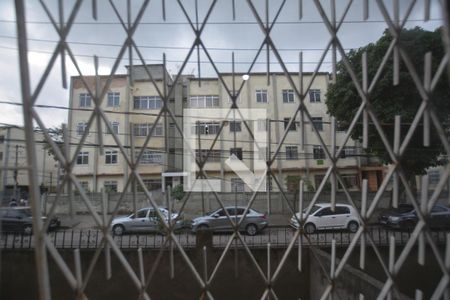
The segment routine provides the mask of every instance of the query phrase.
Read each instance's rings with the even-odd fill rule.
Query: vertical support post
[[[426,175],[421,177],[421,204],[420,208],[421,212],[423,215],[427,215],[428,192],[428,176]],[[421,231],[419,236],[418,245],[418,263],[423,266],[425,263],[425,236],[423,231]]]
[[[15,156],[14,171],[13,175],[14,179],[13,193],[13,197],[18,203],[19,199],[19,196],[17,195],[18,185],[18,158],[19,150],[18,152],[19,146],[20,145],[15,145]]]
[[[65,47],[63,42],[61,49],[61,67],[62,85],[64,89],[67,89],[66,71],[65,54]],[[63,0],[60,0],[58,3],[60,28],[59,29],[61,33],[61,38],[64,37],[62,41],[65,41],[65,33],[63,37],[62,33],[64,30],[64,11]]]
[[[268,136],[267,141],[268,141],[267,152],[267,158],[268,156],[267,163],[271,162],[271,120],[269,117],[266,121],[266,128]],[[268,193],[267,202],[267,212],[269,216],[271,213],[271,172],[267,172],[267,189]],[[269,168],[271,168],[271,165],[268,165]]]
[[[108,233],[109,228],[107,226],[108,223],[107,218],[107,196],[105,191],[103,187],[101,190],[102,198],[102,203],[101,201],[102,206],[103,226],[103,235],[106,236]],[[111,269],[111,265],[110,246],[108,241],[105,237],[105,248],[104,247],[105,255],[105,275],[107,280],[111,279],[112,274]]]
[[[363,223],[362,225],[364,226],[366,220],[367,202],[368,181],[367,179],[363,179],[362,186],[362,191],[361,212],[361,216]],[[365,268],[366,247],[366,243],[365,230],[361,236],[360,251],[360,268],[364,270]]]
[[[74,252],[75,273],[75,275],[77,283],[77,294],[79,299],[83,299],[81,292],[82,286],[83,285],[82,280],[82,269],[81,262],[80,253],[79,249],[75,249]]]
[[[336,121],[334,116],[332,117],[331,118],[331,152],[330,150],[331,158],[331,163],[335,166],[336,160],[335,162],[336,154]],[[335,212],[336,196],[336,169],[334,166],[330,177],[331,183],[331,210]]]
[[[397,40],[396,42],[393,51],[393,85],[395,86],[399,84],[400,63],[399,50],[397,44]],[[394,0],[393,3],[394,26],[397,28],[399,27],[399,1],[397,0]]]
[[[32,221],[35,234],[35,254],[37,277],[37,282],[39,297],[41,299],[49,299],[51,298],[45,241],[42,235],[42,220],[41,215],[40,196],[38,182],[37,170],[36,147],[34,138],[33,123],[33,103],[31,95],[31,87],[29,69],[27,39],[25,9],[25,5],[23,0],[15,0],[15,4],[18,48],[20,72],[20,76],[22,100],[22,106],[25,129],[25,138],[27,142],[26,152],[27,154],[27,162],[30,167],[28,172],[30,199],[31,208],[33,217]]]
[[[432,94],[431,93],[431,77],[432,53],[428,51],[425,55],[424,76],[424,88],[428,95]],[[428,105],[427,105],[423,115],[423,143],[424,147],[429,147],[430,145],[430,118],[428,109]]]
[[[64,149],[65,157],[66,161],[70,161],[70,143],[67,125],[63,123],[62,128],[63,133]],[[69,198],[69,211],[70,219],[73,220],[74,218],[74,213],[73,209],[74,197],[72,180],[68,179],[70,180],[67,180],[67,191]],[[69,170],[69,163],[68,163],[64,166],[67,173]]]
[[[400,115],[396,115],[395,117],[394,134],[394,145],[393,150],[396,157],[399,153],[400,144],[401,132],[401,120]],[[398,207],[399,187],[399,177],[396,169],[393,175],[393,190],[392,207],[396,208]]]
[[[299,217],[299,229],[301,233],[299,236],[298,241],[298,269],[300,273],[302,270],[302,237],[303,229],[302,231],[303,223],[303,195],[304,181],[300,179],[299,188],[299,206],[298,204],[299,210],[298,209]]]
[[[130,139],[130,155],[132,171],[131,176],[131,184],[133,203],[133,211],[137,216],[137,193],[136,178],[134,174],[134,172],[136,169],[135,147],[134,142],[134,124],[130,122],[130,129],[129,127],[130,135],[129,133]]]
[[[389,271],[392,276],[394,276],[395,270],[394,271],[395,261],[395,239],[394,235],[391,234],[390,236],[389,245]],[[388,294],[387,298],[390,300],[392,299],[392,293],[391,288],[388,293]]]
[[[367,97],[368,93],[368,73],[367,56],[367,52],[364,52],[362,56],[362,73],[363,91],[366,95]],[[363,149],[367,149],[368,147],[368,128],[369,122],[368,113],[366,109],[367,108],[364,108],[363,113],[363,140],[362,145]]]

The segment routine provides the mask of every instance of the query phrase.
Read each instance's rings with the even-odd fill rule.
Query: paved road
[[[101,244],[103,233],[99,230],[94,229],[78,230],[69,229],[49,233],[49,237],[56,248],[79,248],[86,249],[90,248],[95,249]],[[249,236],[242,234],[242,238],[249,247],[265,247],[270,242],[273,247],[286,247],[292,240],[295,233],[291,228],[286,227],[278,228],[267,228],[261,233],[255,236]],[[114,237],[116,244],[121,248],[160,248],[165,242],[167,238],[163,235],[157,234],[130,234]],[[327,232],[319,232],[302,237],[302,245],[306,247],[311,245],[322,246],[330,246],[334,238],[337,246],[347,246],[352,240],[354,234],[346,231],[329,231]],[[389,245],[389,235],[395,235],[396,245],[402,245],[406,243],[410,237],[410,233],[405,231],[393,231],[378,226],[374,226],[369,229],[368,233],[378,245]],[[34,242],[34,237],[20,234],[3,234],[0,238],[0,248],[6,249],[23,248],[33,248]],[[182,247],[187,248],[191,248],[196,247],[197,241],[197,236],[189,232],[176,233],[177,239]],[[222,233],[212,235],[212,247],[225,247],[233,234]],[[446,231],[437,231],[432,233],[435,240],[441,243],[445,242]],[[242,247],[242,243],[239,239],[237,245]]]

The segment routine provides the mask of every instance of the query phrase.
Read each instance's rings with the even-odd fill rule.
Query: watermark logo
[[[251,190],[262,192],[266,191],[266,179],[267,167],[266,163],[267,147],[267,109],[217,109],[184,109],[183,119],[184,145],[184,171],[186,175],[184,183],[184,190],[196,192],[201,191],[207,192],[211,191],[218,192],[225,190],[227,184],[232,186],[237,183],[230,180],[237,177]]]

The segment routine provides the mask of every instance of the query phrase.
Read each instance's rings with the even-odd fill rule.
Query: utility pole
[[[15,148],[15,156],[14,173],[13,177],[14,179],[13,196],[13,198],[15,198],[17,202],[18,200],[17,194],[18,184],[18,179],[17,181],[18,175],[18,153],[19,145],[16,145]]]

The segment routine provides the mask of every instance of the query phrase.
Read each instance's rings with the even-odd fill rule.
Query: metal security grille
[[[129,186],[135,181],[153,207],[158,206],[137,168],[156,131],[157,123],[166,116],[181,137],[185,137],[181,123],[169,106],[169,100],[191,57],[198,57],[197,72],[201,83],[200,51],[207,58],[230,99],[230,107],[239,110],[239,98],[245,86],[245,81],[236,88],[234,80],[234,53],[232,57],[232,85],[224,79],[203,37],[204,30],[219,1],[195,1],[192,14],[184,1],[178,0],[177,4],[191,28],[195,38],[169,89],[164,75],[164,88],[158,85],[147,66],[145,72],[163,104],[155,120],[147,130],[144,144],[138,152],[128,152],[101,105],[123,58],[128,54],[130,69],[135,63],[135,54],[143,66],[148,65],[134,36],[148,10],[154,10],[149,0],[144,0],[132,20],[129,0],[124,9],[110,0],[109,5],[126,36],[104,85],[93,89],[85,80],[67,38],[79,16],[82,2],[92,3],[92,17],[95,23],[98,14],[97,1],[76,1],[68,16],[64,16],[63,1],[59,2],[59,13],[52,12],[45,1],[39,1],[59,39],[43,74],[33,89],[30,77],[32,70],[28,56],[26,1],[16,0],[15,5],[23,110],[26,138],[29,181],[34,233],[33,242],[40,299],[51,299],[48,265],[50,256],[56,263],[70,286],[78,296],[85,297],[86,286],[102,252],[108,261],[112,252],[116,255],[142,298],[150,299],[148,292],[149,283],[154,273],[144,274],[142,248],[138,249],[140,266],[137,273],[124,256],[117,239],[111,234],[110,227]],[[356,208],[361,225],[355,234],[349,235],[345,253],[336,265],[336,243],[343,242],[334,238],[326,243],[331,245],[331,268],[327,275],[328,285],[323,291],[322,300],[330,296],[352,252],[360,251],[360,267],[364,270],[366,246],[379,254],[379,239],[368,228],[368,223],[388,185],[393,182],[393,205],[397,206],[399,185],[404,187],[408,200],[416,209],[419,221],[410,235],[405,236],[405,245],[399,254],[395,256],[396,236],[385,237],[383,244],[391,245],[388,263],[378,255],[378,263],[388,277],[377,298],[402,298],[395,285],[395,278],[414,247],[419,249],[418,262],[423,265],[426,256],[432,255],[439,265],[443,277],[436,285],[432,299],[447,297],[450,280],[450,235],[446,236],[445,254],[441,252],[438,243],[444,239],[432,232],[427,225],[427,217],[449,180],[450,168],[447,164],[431,196],[424,194],[421,200],[416,198],[401,165],[401,159],[421,119],[426,119],[425,136],[433,129],[439,134],[446,156],[450,155],[450,142],[432,105],[430,95],[447,67],[450,53],[448,1],[437,1],[442,8],[445,31],[445,54],[436,73],[431,75],[430,55],[425,58],[426,80],[422,80],[408,54],[408,50],[399,41],[400,33],[418,2],[423,6],[425,22],[430,18],[430,1],[409,1],[405,15],[400,16],[399,1],[394,0],[392,15],[384,0],[370,1],[381,14],[393,39],[376,76],[369,81],[367,74],[367,59],[363,60],[362,83],[347,59],[345,48],[338,34],[349,10],[356,4],[349,0],[338,13],[335,1],[311,1],[330,35],[307,85],[303,83],[303,57],[301,51],[299,56],[298,83],[293,77],[278,49],[274,27],[281,20],[286,1],[280,1],[273,17],[269,16],[269,0],[264,1],[265,12],[261,13],[255,6],[254,0],[243,1],[264,37],[247,73],[251,73],[259,57],[266,53],[267,73],[267,84],[270,84],[270,58],[274,57],[288,81],[296,102],[296,106],[275,149],[269,150],[268,177],[281,192],[282,200],[293,213],[303,208],[303,181],[300,185],[298,210],[294,208],[284,192],[284,188],[271,167],[279,156],[287,135],[297,118],[312,124],[316,122],[305,104],[305,99],[310,96],[310,89],[329,52],[331,53],[331,78],[335,79],[337,58],[341,58],[362,101],[340,146],[333,137],[331,145],[326,144],[317,125],[311,128],[317,138],[330,165],[307,207],[307,215],[319,198],[327,183],[331,184],[330,203],[335,206],[338,185],[342,188],[347,202]],[[49,210],[49,216],[53,215],[64,186],[68,187],[70,196],[77,190],[98,228],[95,244],[96,251],[87,271],[82,275],[79,249],[74,250],[75,266],[73,271],[59,253],[58,246],[47,232],[48,222],[42,221],[33,125],[39,126],[64,170],[64,176],[57,192],[57,197]],[[90,116],[74,153],[70,152],[68,143],[61,149],[52,139],[36,107],[43,88],[58,59],[61,59],[62,85],[66,89],[66,65],[68,61],[74,65],[95,107]],[[91,128],[98,133],[99,149],[103,154],[102,129],[103,125],[110,133],[130,171],[123,193],[111,215],[97,213],[73,169]],[[161,253],[169,248],[173,273],[173,252],[178,251],[197,282],[209,299],[216,298],[210,289],[227,253],[236,245],[242,248],[266,284],[266,289],[260,292],[262,298],[278,298],[274,287],[290,254],[297,249],[300,258],[305,245],[315,250],[318,241],[300,229],[286,236],[284,256],[273,272],[262,270],[250,249],[252,245],[238,230],[243,218],[237,221],[226,214],[235,231],[223,241],[223,251],[211,274],[197,268],[185,252],[187,245],[174,231],[174,224],[170,219],[163,224],[166,234],[156,245]],[[357,122],[362,121],[365,129],[370,122],[383,141],[384,146],[393,162],[369,206],[367,197],[367,181],[363,180],[360,207],[352,197],[337,165]],[[400,138],[400,118],[396,118],[397,133],[393,142],[389,141],[376,113],[371,107],[370,96],[375,89],[382,70],[390,56],[394,57],[394,71],[401,63],[406,66],[419,94],[423,99],[405,138]],[[197,161],[199,169],[198,178],[209,178],[203,164],[210,154],[202,155]],[[362,0],[361,23],[369,19],[369,0]],[[248,200],[245,212],[249,210],[260,193],[254,192]],[[162,0],[159,5],[164,21],[170,12],[166,10],[166,1]],[[219,194],[213,191],[212,195],[220,207],[226,207]],[[303,1],[291,1],[298,3],[300,23],[303,15]],[[182,211],[189,204],[190,192],[183,199]],[[207,8],[203,20],[199,15],[199,5]],[[97,77],[99,65],[98,58],[94,56],[94,67]],[[362,143],[365,149],[370,142],[365,132]],[[335,135],[337,127],[333,118],[330,131]],[[266,246],[270,262],[271,244],[269,239]],[[243,121],[242,128],[251,132],[251,128]],[[234,0],[230,4],[230,8],[236,16]],[[224,125],[218,128],[216,136],[219,137]],[[107,267],[107,278],[114,271]],[[417,290],[416,299],[421,299],[421,292]],[[400,80],[394,72],[394,84]],[[160,211],[156,209],[161,219],[165,219]],[[82,233],[76,233],[78,238],[82,240]],[[426,244],[431,250],[425,254]],[[166,60],[164,55],[162,61],[165,68]],[[31,243],[29,237],[24,244]],[[145,241],[133,245],[144,245]],[[207,151],[212,154],[213,146]],[[425,177],[423,185],[428,185]],[[299,259],[299,270],[302,263]]]

